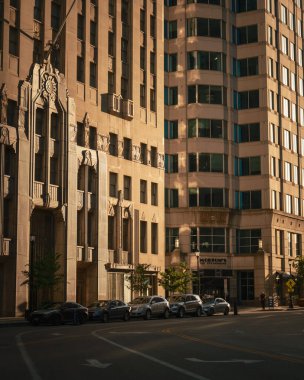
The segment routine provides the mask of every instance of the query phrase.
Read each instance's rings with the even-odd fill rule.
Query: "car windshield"
[[[135,304],[145,304],[150,302],[151,298],[152,297],[140,297],[136,298],[130,303]]]
[[[48,304],[43,306],[42,309],[50,309],[54,310],[55,309],[60,309],[62,307],[63,303],[59,302],[55,303]]]
[[[185,301],[185,297],[181,296],[171,296],[170,298],[170,302],[183,302]]]
[[[88,306],[89,308],[96,307],[104,307],[108,305],[109,301],[105,300],[101,300],[103,301],[96,301],[91,304]]]

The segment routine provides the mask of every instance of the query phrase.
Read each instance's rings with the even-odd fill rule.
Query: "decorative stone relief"
[[[152,222],[154,223],[158,222],[157,221],[156,215],[154,214],[153,213]]]
[[[77,139],[77,125],[75,124],[70,123],[70,129],[69,127],[70,131],[69,130],[70,134],[70,142],[74,142],[75,143]]]
[[[147,165],[151,165],[151,151],[149,150],[147,150]]]
[[[144,221],[146,220],[146,217],[144,212],[143,211],[140,219]]]
[[[114,216],[115,214],[114,206],[109,200],[108,205],[108,215],[110,216]]]
[[[84,119],[83,124],[84,122],[84,144],[86,148],[89,148],[90,144],[89,137],[90,133],[90,124],[89,120],[88,113],[86,113]]]
[[[163,169],[164,169],[164,154],[162,154],[158,153],[158,162],[157,164],[158,168]]]
[[[49,193],[45,193],[43,196],[43,206],[48,208],[50,205],[51,197]]]
[[[8,103],[7,92],[6,84],[4,83],[1,89],[1,93],[0,94],[1,98],[1,102],[0,119],[0,123],[6,125],[7,123],[7,107]]]
[[[109,137],[104,135],[98,134],[97,135],[97,150],[100,150],[106,153],[108,152],[109,146]]]
[[[118,156],[121,157],[123,156],[123,150],[124,148],[123,141],[119,140],[118,143]]]
[[[140,162],[140,146],[136,145],[133,145],[132,148],[132,157],[134,161]]]
[[[90,150],[84,150],[83,152],[82,150],[83,158],[82,164],[90,166],[93,166],[92,159],[92,154]]]
[[[66,222],[66,218],[67,204],[65,203],[56,210],[57,212],[56,211],[56,216],[58,221]]]
[[[1,128],[0,126],[0,142],[1,144],[10,145],[9,130],[7,127],[2,126]]]
[[[42,98],[47,102],[51,101],[49,100],[55,101],[57,94],[57,81],[54,76],[55,75],[52,75],[47,72],[45,72],[42,76],[41,81],[42,79],[41,94]]]
[[[35,206],[35,205],[32,198],[30,199],[29,200],[29,217],[31,217],[33,210],[34,212]]]
[[[25,111],[23,107],[19,107],[18,124],[18,128],[23,131],[24,131],[25,127]]]

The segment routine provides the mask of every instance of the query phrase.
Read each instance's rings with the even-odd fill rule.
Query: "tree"
[[[297,290],[300,297],[303,297],[304,295],[304,257],[300,256],[295,260],[293,265],[296,270],[296,276]]]
[[[193,276],[192,272],[185,262],[181,262],[178,266],[174,267],[170,267],[164,272],[160,273],[159,283],[165,290],[169,292],[169,294],[177,292],[186,293],[189,287],[193,280]]]
[[[133,271],[127,276],[127,280],[129,283],[129,290],[130,288],[132,292],[139,292],[140,295],[144,295],[146,292],[149,286],[149,278],[147,275],[148,270],[151,266],[148,264],[137,264],[137,265]]]
[[[64,277],[62,274],[58,273],[61,267],[59,260],[61,255],[57,254],[57,255],[50,253],[45,255],[41,258],[30,265],[26,265],[30,268],[27,270],[21,271],[26,278],[21,285],[28,285],[34,288],[30,290],[34,290],[37,292],[42,291],[42,303],[51,301],[53,292],[57,285],[63,282]]]

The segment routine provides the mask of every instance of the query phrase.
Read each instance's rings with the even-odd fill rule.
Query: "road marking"
[[[108,367],[113,363],[101,363],[99,360],[95,359],[87,359],[85,360],[89,363],[81,364],[84,365],[97,368],[101,368],[103,369]]]
[[[22,340],[21,336],[29,332],[22,332],[24,333],[19,333],[16,337],[17,345],[20,351],[22,357],[31,375],[32,380],[41,380],[41,377],[40,377],[34,364],[27,352],[22,341]]]
[[[237,363],[252,364],[262,362],[262,360],[253,360],[239,359],[221,360],[203,360],[195,358],[186,358],[184,359],[192,362],[209,363]]]
[[[240,330],[235,330],[235,333],[240,334],[244,334],[244,331]]]
[[[53,333],[50,335],[57,336],[61,336],[64,334],[60,333]]]
[[[203,380],[210,380],[205,377],[199,375],[184,369],[169,363],[138,351],[127,347],[105,338],[98,335],[98,330],[96,331],[92,331],[94,332],[90,333],[98,339],[103,340],[103,341],[119,348],[126,351],[139,356],[156,363],[180,373],[181,373],[194,379]]]
[[[141,332],[142,331],[128,332],[121,332],[111,331],[108,333],[113,334],[125,335],[128,334],[148,334],[152,333],[148,331],[148,332],[143,331]]]

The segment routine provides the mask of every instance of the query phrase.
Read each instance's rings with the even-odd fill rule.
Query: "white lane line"
[[[33,362],[27,352],[22,341],[22,340],[21,336],[27,333],[28,332],[22,332],[24,333],[19,333],[16,337],[17,345],[20,351],[22,357],[31,375],[32,380],[42,380],[38,373],[36,368]]]
[[[84,365],[92,367],[104,369],[110,366],[113,363],[101,363],[99,360],[95,359],[87,359],[85,360],[89,363],[81,364]]]
[[[262,362],[262,360],[258,360],[240,359],[220,360],[203,360],[195,358],[186,358],[184,359],[192,362],[203,363],[237,363],[252,364]]]
[[[180,373],[181,373],[194,379],[203,380],[210,380],[205,377],[201,376],[189,371],[169,363],[162,360],[160,360],[152,356],[145,354],[141,352],[127,347],[105,338],[98,335],[98,329],[97,331],[93,331],[92,334],[94,336],[98,339],[103,340],[103,341],[119,348],[126,351],[139,356],[156,363]]]
[[[152,332],[148,332],[142,331],[144,332],[139,331],[135,332],[137,331],[133,332],[123,332],[109,331],[110,334],[117,334],[121,335],[132,334],[149,334]]]

